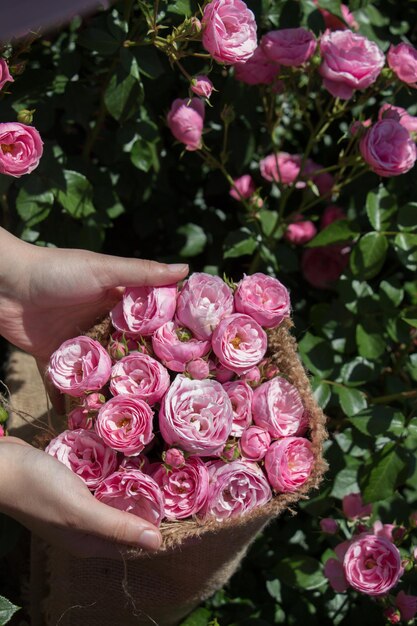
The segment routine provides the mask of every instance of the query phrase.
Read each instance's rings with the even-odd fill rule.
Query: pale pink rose
[[[76,407],[68,413],[68,430],[74,430],[82,428],[87,430],[91,430],[94,425],[94,421],[96,413],[92,414],[86,407],[82,406]]]
[[[133,352],[116,363],[113,367],[111,371],[110,391],[114,396],[121,395],[132,395],[151,404],[159,402],[167,390],[170,384],[170,380],[168,372],[164,366],[155,359],[145,354]]]
[[[166,443],[182,449],[193,454],[205,456],[215,454],[221,450],[231,431],[233,419],[233,411],[229,397],[219,382],[207,379],[203,380],[193,380],[178,374],[162,401],[159,416],[159,425],[162,436]]]
[[[231,289],[221,278],[203,273],[193,273],[185,283],[178,296],[176,316],[180,323],[191,330],[196,337],[201,340],[208,340],[221,320],[232,313],[234,308],[233,294]]]
[[[128,334],[148,336],[153,334],[158,328],[166,322],[172,320],[176,307],[177,289],[176,285],[161,287],[143,287],[127,288],[124,293],[123,300],[116,305],[110,314],[113,326],[117,329]]]
[[[180,468],[174,468],[167,470],[162,464],[158,464],[157,469],[152,471],[152,476],[159,485],[164,497],[164,509],[167,519],[181,520],[194,515],[202,509],[206,502],[208,494],[209,480],[209,474],[207,468],[200,458],[191,456],[186,460],[184,465]]]
[[[333,590],[338,593],[343,593],[348,589],[348,585],[343,568],[343,564],[339,560],[334,558],[331,558],[326,561],[324,568],[324,574],[328,580]]]
[[[408,130],[402,126],[399,122],[391,118],[385,119],[378,122],[368,129],[359,142],[359,149],[364,160],[369,166],[371,170],[380,176],[385,177],[397,176],[406,173],[414,166],[417,156],[417,150],[416,145],[412,139]]]
[[[231,518],[240,517],[254,509],[264,506],[272,497],[271,489],[260,467],[255,463],[243,459],[225,463],[219,460],[208,464],[210,480],[207,504],[201,514],[206,519],[212,517],[219,521]]]
[[[335,534],[338,532],[339,528],[339,523],[335,520],[332,518],[323,518],[320,522],[320,527],[322,531],[323,532],[327,534]]]
[[[239,441],[240,450],[243,457],[253,461],[259,461],[263,459],[271,443],[271,437],[266,429],[256,426],[250,426],[244,430]]]
[[[353,33],[349,30],[339,30],[334,32],[326,31],[322,36],[320,42],[320,49],[322,57],[322,62],[319,71],[323,79],[323,85],[333,96],[345,100],[350,99],[355,91],[365,89],[375,82],[385,63],[384,55],[375,43],[360,35]]]
[[[255,193],[256,189],[253,179],[250,175],[243,175],[233,181],[234,185],[229,192],[232,197],[238,201],[242,201],[242,199],[248,199]]]
[[[254,386],[261,381],[261,373],[260,368],[256,366],[252,367],[252,368],[240,375],[240,380],[245,382],[252,386]]]
[[[386,119],[393,119],[397,121],[405,128],[410,132],[417,132],[417,117],[410,115],[404,108],[397,106],[392,105],[388,103],[384,103],[379,110],[378,117],[379,120]]]
[[[148,404],[143,400],[137,397],[131,396],[116,396],[103,405],[98,414],[95,424],[95,429],[97,433],[109,447],[128,456],[135,456],[141,453],[144,448],[154,438],[153,427],[153,412]]]
[[[260,161],[259,165],[261,174],[264,179],[270,182],[279,182],[285,185],[290,185],[294,183],[300,175],[301,159],[300,155],[294,155],[284,152],[281,152],[269,155]],[[301,188],[305,187],[305,183],[301,181],[298,181],[295,186]]]
[[[254,391],[252,405],[253,420],[256,425],[266,429],[273,438],[294,436],[299,430],[304,417],[304,407],[299,393],[296,387],[283,378],[276,377],[262,384]]]
[[[201,358],[198,358],[188,362],[186,368],[186,373],[194,379],[202,380],[208,377],[210,373],[209,365],[207,361]]]
[[[213,90],[213,84],[211,80],[207,76],[203,75],[198,75],[192,79],[190,87],[192,92],[198,96],[209,99]]]
[[[262,273],[256,273],[249,276],[244,275],[244,278],[239,282],[234,296],[236,311],[247,314],[254,318],[260,325],[266,328],[273,328],[279,325],[290,313],[290,300],[288,291],[282,283],[274,277],[268,276]]]
[[[2,174],[18,177],[33,171],[38,165],[43,152],[43,142],[37,129],[31,126],[16,122],[9,122],[5,123],[0,123],[0,174]]]
[[[95,497],[100,501],[114,508],[131,513],[159,527],[159,525],[164,516],[164,501],[162,493],[156,481],[150,476],[138,470],[132,469],[123,469],[108,476],[101,484],[95,492]]]
[[[265,354],[267,347],[267,335],[257,321],[248,315],[240,313],[236,313],[223,319],[214,331],[212,339],[212,348],[214,352],[223,366],[238,374],[243,373],[251,368],[261,361]]]
[[[247,61],[252,55],[257,46],[257,27],[254,15],[242,0],[212,0],[204,9],[202,21],[203,31],[202,42],[204,47],[218,63],[232,64]]]
[[[253,55],[244,63],[239,63],[234,66],[234,74],[236,79],[242,82],[250,85],[269,84],[274,82],[280,71],[280,65],[267,58],[261,46],[258,46],[255,50]]]
[[[309,220],[303,220],[301,215],[297,215],[299,216],[295,216],[295,221],[289,224],[285,233],[285,239],[290,242],[296,245],[303,245],[315,237],[317,230],[313,222]]]
[[[200,98],[184,99],[177,99],[172,103],[171,108],[167,116],[167,123],[172,133],[177,140],[185,145],[185,149],[189,151],[194,151],[202,148],[202,134],[204,125],[205,113],[204,103]]]
[[[0,58],[0,90],[3,89],[4,85],[8,82],[14,82],[14,80],[10,73],[8,65],[4,58]]]
[[[233,413],[233,422],[231,432],[231,436],[240,437],[245,429],[250,425],[252,418],[251,406],[252,404],[253,392],[250,386],[245,382],[240,380],[238,381],[224,383],[223,386],[229,397],[231,402]]]
[[[178,469],[184,466],[185,462],[185,458],[184,454],[180,449],[176,448],[171,448],[162,454],[165,463],[173,468]]]
[[[355,519],[359,518],[368,517],[372,514],[372,504],[364,505],[362,497],[360,493],[352,493],[345,496],[342,501],[342,509],[345,516],[349,519]]]
[[[119,470],[125,469],[128,470],[139,470],[146,474],[150,474],[151,465],[148,459],[144,454],[139,454],[141,455],[135,456],[124,457],[119,466]]]
[[[98,390],[108,382],[111,372],[111,359],[105,349],[96,341],[86,336],[80,336],[66,341],[52,354],[48,369],[48,373],[54,385],[62,392],[75,397],[80,397],[89,391]]]
[[[395,601],[396,605],[399,610],[403,621],[407,622],[413,619],[417,613],[417,596],[411,595],[407,595],[404,591],[400,591],[397,595]]]
[[[320,223],[321,229],[325,228],[335,221],[347,218],[344,210],[340,207],[336,205],[328,205],[324,210],[321,219]]]
[[[314,463],[314,455],[311,448],[311,443],[307,439],[300,437],[285,437],[272,443],[267,452],[265,458],[265,468],[270,485],[278,492],[289,493],[296,491],[309,479]]]
[[[348,584],[358,591],[371,596],[377,596],[385,594],[397,584],[403,572],[400,553],[397,547],[390,541],[382,537],[377,537],[368,533],[363,533],[353,540],[347,550],[343,560],[343,567]]]
[[[210,374],[219,382],[223,384],[232,380],[235,376],[234,372],[226,368],[219,362],[217,358],[209,358],[209,364]]]
[[[334,15],[325,9],[319,7],[317,0],[314,1],[323,17],[325,23],[326,29],[335,30],[344,30],[349,27],[353,30],[359,30],[359,25],[355,19],[354,15],[350,12],[348,7],[344,4],[340,4],[340,8],[344,21],[344,22],[338,17]]]
[[[414,87],[417,87],[417,50],[411,45],[403,42],[395,46],[391,46],[387,55],[387,61],[389,66],[401,81]]]
[[[199,358],[205,355],[209,352],[211,345],[209,341],[204,341],[194,338],[191,332],[174,321],[169,321],[158,328],[152,337],[152,345],[154,353],[162,362],[169,369],[176,372],[184,372],[188,362]]]
[[[313,286],[317,288],[324,289],[330,288],[334,282],[338,279],[345,269],[349,261],[350,247],[339,245],[330,245],[332,246],[319,247],[305,250],[303,254],[301,266],[304,278]]]
[[[80,477],[91,490],[96,489],[107,476],[116,470],[118,464],[116,452],[108,447],[100,438],[96,433],[82,429],[68,430],[63,432],[50,442],[45,451],[65,465],[75,474]]]
[[[311,179],[316,186],[319,192],[320,196],[330,196],[334,183],[334,179],[332,175],[328,172],[317,173],[321,170],[325,169],[323,165],[318,164],[311,159],[307,159],[302,174],[304,179]]]
[[[308,61],[314,53],[317,43],[313,33],[305,28],[301,27],[297,28],[282,29],[269,32],[261,38],[261,46],[267,58],[284,66],[295,67],[299,67]]]

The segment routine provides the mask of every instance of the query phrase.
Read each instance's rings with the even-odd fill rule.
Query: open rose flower
[[[410,115],[407,110],[401,107],[392,105],[388,103],[384,103],[379,110],[378,115],[378,120],[387,119],[391,118],[397,121],[405,128],[410,132],[417,132],[417,117]]]
[[[230,434],[237,437],[241,436],[245,428],[251,423],[252,419],[251,404],[252,406],[253,391],[245,381],[235,381],[233,382],[227,382],[223,384],[223,387],[226,391],[230,399],[233,411],[233,422],[232,429]]]
[[[277,492],[290,493],[295,491],[301,487],[309,478],[314,464],[314,455],[312,450],[310,441],[302,437],[286,437],[272,443],[267,452],[265,458],[265,468],[269,482]]]
[[[48,369],[48,373],[54,385],[62,392],[75,397],[80,397],[89,391],[98,390],[108,382],[111,372],[111,359],[105,349],[96,341],[86,336],[80,336],[66,341],[52,354]]]
[[[263,459],[271,443],[271,437],[266,429],[256,426],[250,426],[244,430],[239,441],[239,445],[242,456],[253,461],[259,461]]]
[[[334,548],[337,558],[331,558],[326,561],[324,569],[324,574],[327,578],[333,590],[339,593],[345,592],[348,588],[348,582],[347,582],[343,566],[343,561],[345,553],[350,545],[350,541],[344,541]]]
[[[403,42],[395,46],[391,46],[387,55],[387,61],[389,66],[401,81],[413,87],[417,87],[417,50],[409,44]]]
[[[177,290],[175,285],[163,287],[143,287],[127,288],[124,293],[122,301],[118,303],[110,313],[111,320],[116,329],[129,334],[148,336],[153,334],[161,325],[173,318],[176,306]]]
[[[255,50],[253,55],[244,63],[239,63],[234,66],[234,74],[236,79],[242,82],[250,85],[269,84],[273,83],[280,71],[280,65],[277,63],[270,60],[265,54],[261,46],[258,46]]]
[[[8,122],[6,123],[0,123],[0,174],[4,174],[17,177],[28,174],[34,170],[38,165],[43,152],[43,142],[37,129],[31,126],[16,122]]]
[[[283,378],[277,377],[260,385],[254,392],[252,406],[253,419],[256,425],[265,428],[273,438],[285,437],[296,435],[304,418],[304,407],[299,393],[296,387]]]
[[[8,82],[14,82],[14,80],[10,73],[8,65],[4,58],[0,58],[0,90],[3,89],[4,85]]]
[[[305,250],[303,254],[301,266],[304,278],[313,286],[317,288],[324,289],[331,288],[332,284],[339,278],[349,263],[350,247],[336,244],[323,247],[319,247]]]
[[[193,360],[198,359],[209,352],[211,345],[209,341],[202,341],[194,338],[191,332],[174,321],[169,321],[163,325],[156,331],[152,337],[152,346],[155,354],[163,363],[167,367],[171,370],[177,372],[183,372],[186,368],[187,363]]]
[[[152,427],[153,412],[148,404],[144,401],[136,397],[128,396],[118,396],[109,400],[99,411],[95,424],[95,429],[97,433],[109,447],[128,456],[134,456],[140,454],[146,445],[152,440],[154,435]]]
[[[267,337],[265,332],[259,324],[253,318],[248,315],[237,313],[223,319],[213,333],[212,342],[212,347],[214,352],[223,366],[238,374],[243,373],[251,368],[261,361],[265,354],[267,347]]]
[[[262,49],[268,59],[284,66],[293,67],[298,67],[307,62],[314,53],[317,44],[313,33],[305,28],[300,27],[298,28],[293,28],[271,31],[262,37],[261,44]]]
[[[189,99],[177,99],[172,103],[171,108],[167,116],[167,123],[172,133],[177,140],[185,145],[185,149],[189,151],[194,151],[200,149],[202,145],[202,134],[204,125],[205,111],[204,102],[198,98],[193,98]]]
[[[355,519],[359,518],[368,517],[372,514],[372,505],[370,504],[365,505],[363,501],[361,493],[351,493],[343,497],[342,504],[342,509],[345,516],[349,519]]]
[[[95,490],[107,476],[116,470],[118,464],[116,452],[108,447],[100,438],[96,433],[82,429],[68,430],[63,432],[50,442],[45,451],[65,465],[75,474],[80,477],[91,490]]]
[[[233,181],[233,186],[230,191],[230,196],[239,201],[245,200],[250,198],[254,194],[256,189],[255,184],[251,176],[246,174],[238,178]]]
[[[193,454],[206,456],[215,454],[222,449],[231,431],[233,418],[232,406],[229,398],[221,384],[213,380],[192,380],[178,374],[162,401],[159,416],[159,425],[162,436],[168,444],[182,449]]]
[[[260,161],[259,165],[261,174],[264,179],[270,182],[279,182],[285,185],[290,185],[294,183],[299,176],[301,164],[301,157],[298,155],[294,155],[284,152],[279,152],[279,153],[269,155]],[[297,189],[305,187],[305,182],[299,180],[296,184]]]
[[[365,162],[369,165],[370,169],[380,176],[385,177],[397,176],[406,173],[414,166],[417,156],[417,148],[408,131],[400,122],[390,118],[385,118],[370,127],[360,140],[359,146],[361,154]]]
[[[133,395],[151,404],[159,402],[167,390],[170,384],[170,380],[168,372],[164,366],[155,359],[147,355],[140,353],[131,353],[116,363],[113,367],[111,373],[110,390],[113,395]]]
[[[254,15],[242,0],[213,0],[205,6],[202,21],[203,30],[202,43],[204,47],[217,62],[227,64],[233,64],[247,61],[252,55],[257,46],[257,27]]]
[[[278,279],[261,273],[245,276],[238,284],[235,294],[235,307],[238,312],[247,314],[254,318],[260,325],[266,328],[272,328],[278,326],[283,320],[289,316],[290,310],[290,300],[288,291]]]
[[[114,508],[136,515],[158,527],[164,516],[164,502],[162,493],[158,485],[152,477],[143,473],[139,470],[131,469],[124,469],[115,472],[106,478],[95,492],[95,497],[100,501]]]

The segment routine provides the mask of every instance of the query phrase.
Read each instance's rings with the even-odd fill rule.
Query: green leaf
[[[317,247],[332,244],[348,242],[353,240],[358,234],[358,232],[352,228],[348,221],[344,219],[345,220],[337,220],[332,223],[323,230],[318,233],[315,238],[308,243],[306,247]]]
[[[370,232],[363,236],[354,247],[350,259],[350,266],[354,275],[361,277],[361,279],[368,279],[372,278],[378,274],[384,264],[388,247],[388,242],[385,236],[375,232]]]
[[[123,122],[136,114],[143,97],[143,91],[142,86],[139,80],[139,74],[134,75],[134,67],[131,65],[128,71],[121,63],[111,78],[104,95],[104,102],[109,113],[119,122]]]
[[[277,211],[273,211],[262,209],[259,213],[259,220],[260,220],[263,233],[267,236],[270,236],[273,231],[277,223],[278,215]]]
[[[20,608],[12,603],[7,599],[0,595],[0,626],[2,626],[8,623],[12,617]]]
[[[37,175],[33,175],[24,181],[16,199],[16,208],[19,215],[24,222],[26,228],[31,228],[36,224],[43,221],[49,214],[54,201],[53,193],[46,187],[41,179]]]
[[[351,457],[344,457],[349,460],[349,467],[346,467],[339,472],[337,474],[333,482],[332,489],[330,495],[336,498],[341,498],[350,493],[354,493],[359,491],[357,480],[358,480],[358,469],[362,465],[360,461]]]
[[[398,216],[398,226],[400,230],[407,231],[413,231],[417,230],[417,202],[410,202],[400,208]]]
[[[207,242],[207,236],[201,226],[192,223],[188,223],[177,229],[177,233],[186,237],[186,242],[180,251],[180,256],[187,257],[195,256],[201,253]]]
[[[375,364],[362,357],[358,357],[344,364],[341,370],[341,374],[344,384],[351,386],[355,386],[362,385],[372,379],[375,374]]]
[[[386,342],[382,333],[372,333],[360,323],[356,326],[356,342],[360,356],[371,359],[376,359],[384,353],[386,349]]]
[[[84,218],[96,212],[92,202],[93,192],[92,186],[85,176],[78,172],[70,170],[64,170],[65,186],[65,190],[59,189],[55,190],[56,199],[71,216],[77,219]]]
[[[317,402],[321,409],[324,409],[327,405],[331,397],[331,392],[330,385],[326,383],[321,382],[319,378],[313,378],[312,383],[313,394]]]
[[[182,622],[181,622],[180,626],[208,626],[212,615],[211,611],[203,607],[200,607],[194,611]]]
[[[332,352],[327,341],[308,332],[307,332],[299,343],[300,354],[306,367],[317,376],[328,377],[333,372],[334,366],[334,360]]]
[[[135,48],[133,53],[135,56],[140,73],[151,79],[158,79],[165,71],[157,51],[154,46],[140,46],[139,48]]]
[[[157,147],[155,143],[148,142],[142,138],[138,138],[133,145],[130,151],[130,157],[132,164],[140,170],[147,173],[152,167],[157,173],[159,170],[159,160]]]
[[[182,16],[187,17],[191,16],[198,8],[192,0],[176,0],[173,2],[168,2],[168,12],[177,14]]]
[[[366,199],[366,210],[370,223],[376,231],[387,229],[391,221],[393,214],[397,211],[397,207],[395,198],[389,194],[389,193],[382,183],[377,189],[369,192]]]
[[[350,421],[355,428],[365,435],[373,437],[383,434],[392,433],[397,436],[401,436],[404,432],[404,417],[401,411],[386,406],[373,405],[361,411],[361,413],[350,418]]]
[[[121,46],[122,40],[109,33],[102,29],[93,27],[82,32],[78,38],[78,44],[85,48],[99,53],[105,56],[108,55],[114,55]]]
[[[309,556],[303,555],[296,555],[282,559],[274,568],[273,573],[286,584],[292,587],[304,590],[311,590],[316,589],[326,584],[326,579],[323,574],[321,565],[319,561]]]
[[[417,235],[413,234],[405,233],[404,234],[400,234],[395,237],[394,244],[395,249],[398,256],[403,265],[412,271],[417,271]]]
[[[400,456],[397,443],[390,442],[377,452],[370,455],[360,470],[359,475],[359,483],[365,503],[372,503],[389,498],[401,482],[401,474],[405,467],[405,462]]]
[[[392,307],[397,308],[401,303],[404,297],[404,291],[400,285],[389,281],[385,280],[380,283],[381,303],[389,303]]]
[[[345,387],[335,387],[335,390],[338,394],[341,406],[345,414],[350,417],[360,412],[367,407],[367,402],[365,394],[357,389],[353,389]]]
[[[224,245],[225,249],[224,258],[235,258],[246,255],[252,254],[258,246],[258,244],[250,230],[246,228],[243,228],[230,234],[226,239]]]

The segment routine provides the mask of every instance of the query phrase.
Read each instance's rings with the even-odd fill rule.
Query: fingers
[[[103,287],[107,289],[119,286],[161,286],[175,283],[185,278],[188,273],[189,269],[187,264],[165,264],[148,260],[130,259],[119,257],[97,254],[94,259],[97,275]]]

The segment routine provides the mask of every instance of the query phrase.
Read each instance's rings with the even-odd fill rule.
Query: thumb
[[[114,256],[99,254],[95,254],[93,260],[94,270],[103,288],[108,289],[120,286],[134,287],[135,286],[160,286],[173,284],[185,278],[189,270],[188,264],[166,264],[148,260],[132,259]]]

